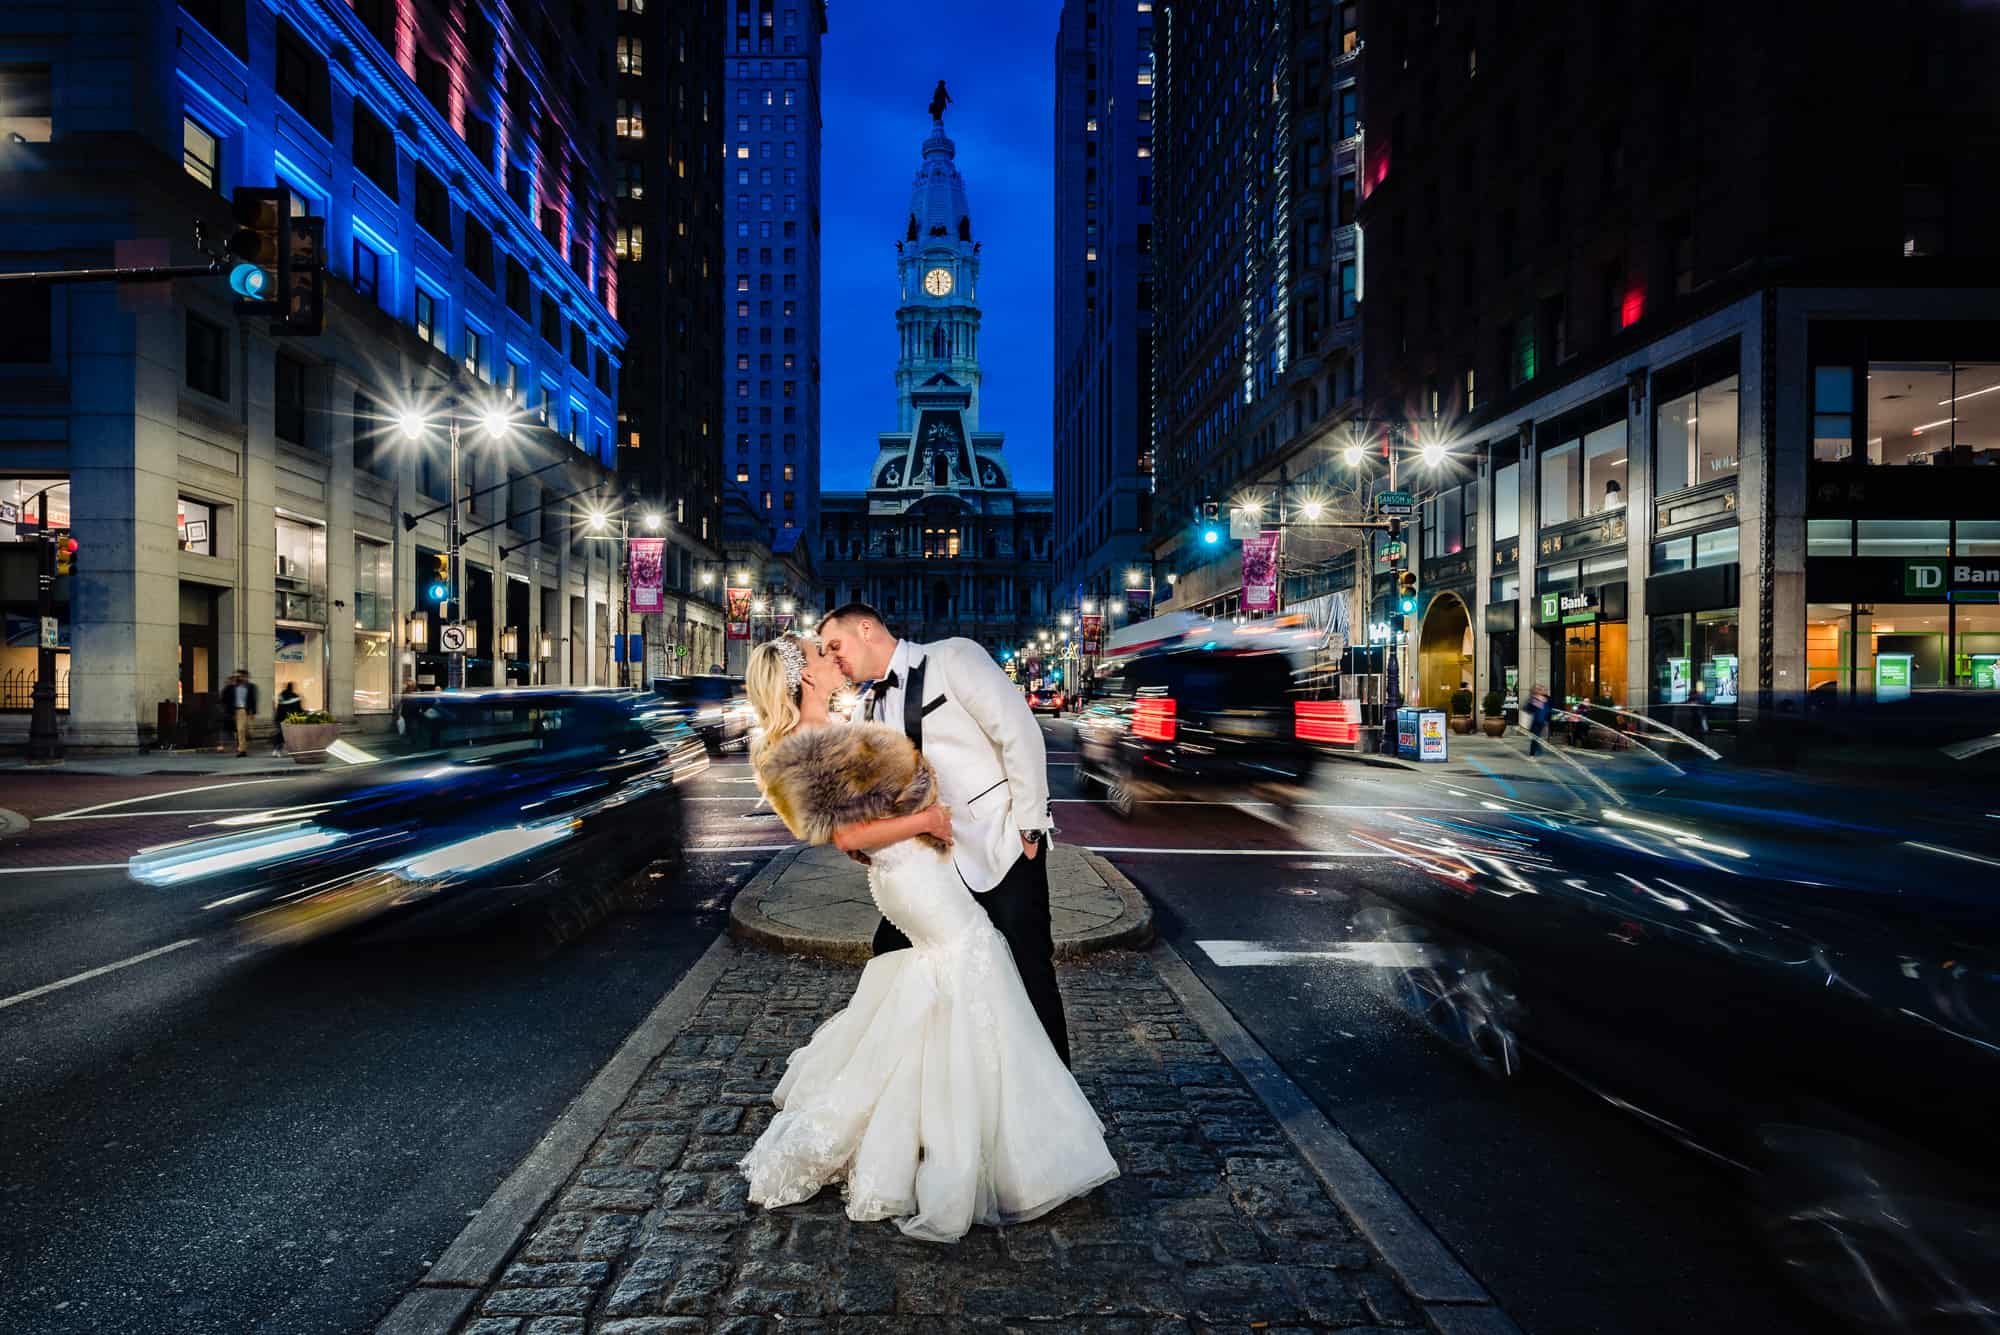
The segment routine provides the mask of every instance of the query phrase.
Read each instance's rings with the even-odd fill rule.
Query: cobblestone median
[[[810,1331],[997,1332],[1021,1327],[1098,1332],[1357,1330],[1421,1326],[1420,1314],[1357,1235],[1259,1103],[1141,956],[1115,951],[1061,968],[1079,1081],[1105,1120],[1122,1178],[1034,1223],[1001,1231],[979,1228],[953,1248],[907,1240],[890,1223],[850,1223],[835,1189],[804,1205],[770,1213],[749,1205],[735,1164],[773,1114],[768,1100],[788,1054],[847,999],[859,970],[849,965],[748,951],[726,972],[670,1049],[655,1062],[495,1284],[458,1329],[472,1335],[658,1335],[685,1332],[754,1335]]]

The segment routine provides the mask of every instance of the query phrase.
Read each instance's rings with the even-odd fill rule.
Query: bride
[[[957,1242],[973,1224],[1006,1225],[1033,1219],[1119,1175],[1099,1120],[1052,1046],[1026,994],[1007,944],[943,855],[951,839],[950,811],[936,802],[934,772],[902,733],[880,725],[836,722],[828,703],[843,683],[831,660],[812,642],[788,636],[760,645],[749,657],[745,688],[764,730],[751,755],[759,783],[777,814],[798,837],[868,856],[870,890],[877,907],[914,945],[870,961],[848,1005],[791,1056],[773,1099],[780,1110],[741,1164],[752,1201],[772,1208],[808,1201],[830,1182],[842,1184],[848,1217],[858,1221],[892,1219],[913,1239]]]

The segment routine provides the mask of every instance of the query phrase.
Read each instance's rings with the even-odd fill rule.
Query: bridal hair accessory
[[[784,666],[787,689],[795,692],[801,688],[803,674],[806,667],[806,658],[803,650],[796,638],[786,636],[775,641]]]

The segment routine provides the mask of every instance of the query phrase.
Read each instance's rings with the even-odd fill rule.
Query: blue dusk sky
[[[822,207],[822,489],[864,489],[879,432],[895,429],[895,242],[902,238],[922,142],[929,131],[927,106],[936,81],[944,77],[954,101],[944,117],[969,194],[975,239],[981,241],[982,429],[1003,431],[1017,487],[1043,491],[1051,487],[1052,292],[1054,47],[1060,0],[1031,0],[1007,4],[902,0],[831,0],[824,48]]]

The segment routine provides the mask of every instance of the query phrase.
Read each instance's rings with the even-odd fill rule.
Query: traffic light
[[[239,315],[281,315],[281,294],[286,286],[290,191],[284,186],[272,188],[237,188],[231,197],[235,228],[227,243],[227,250],[238,259],[229,276],[230,287],[243,299],[236,304]]]
[[[433,557],[434,565],[433,576],[426,590],[427,601],[441,605],[449,601],[451,593],[449,558],[441,553]]]
[[[272,328],[272,334],[291,336],[318,336],[324,328],[325,260],[325,219],[316,217],[288,217],[282,234],[283,284],[277,295],[280,303],[279,320]]]
[[[1224,535],[1224,531],[1221,525],[1219,504],[1213,500],[1205,500],[1201,506],[1200,537],[1204,546],[1215,546],[1220,544]]]
[[[75,573],[76,555],[79,549],[79,543],[72,537],[66,535],[55,540],[56,572],[58,576],[69,576]]]
[[[1418,580],[1416,572],[1409,570],[1404,570],[1398,573],[1398,610],[1401,615],[1409,617],[1417,612]]]

